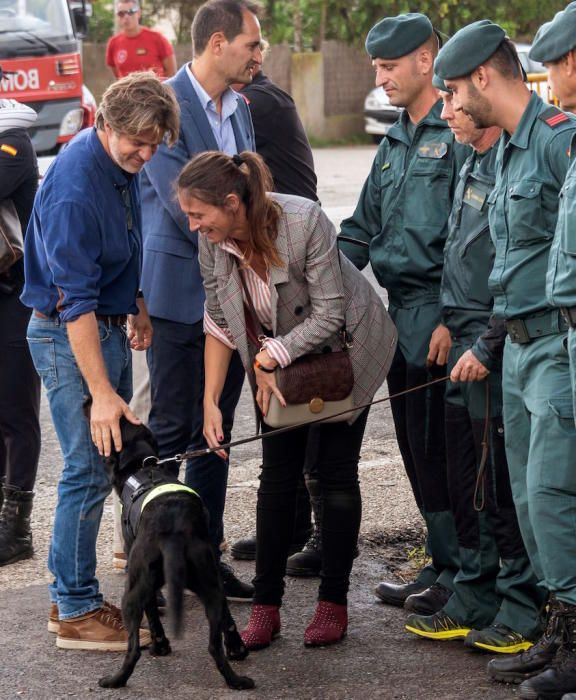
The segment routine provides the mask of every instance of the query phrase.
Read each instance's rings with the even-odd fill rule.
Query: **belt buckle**
[[[506,327],[512,343],[525,344],[530,343],[531,338],[526,325],[522,319],[515,319],[507,322]]]

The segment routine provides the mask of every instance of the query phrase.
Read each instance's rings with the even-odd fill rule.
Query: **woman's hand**
[[[270,398],[272,394],[276,395],[281,405],[286,407],[286,402],[277,386],[274,372],[262,370],[255,366],[254,368],[257,386],[256,401],[263,415],[266,416],[269,408]],[[277,365],[276,361],[270,357],[267,351],[263,350],[257,354],[255,358],[256,362],[265,368],[271,370],[275,369]]]
[[[223,442],[224,438],[222,423],[222,414],[218,406],[210,401],[210,403],[204,402],[204,419],[203,434],[209,447],[213,448],[217,447]],[[214,453],[226,461],[228,454],[225,450],[219,450]]]

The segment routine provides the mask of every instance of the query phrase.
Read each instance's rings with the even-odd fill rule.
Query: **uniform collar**
[[[505,135],[504,139],[506,148],[510,145],[525,150],[529,147],[529,143],[532,130],[537,119],[542,110],[544,104],[541,98],[534,92],[533,92],[516,130],[512,136],[507,141]]]
[[[407,111],[403,110],[398,120],[389,130],[387,136],[400,141],[410,146],[412,140],[409,135],[408,128],[409,117]],[[442,109],[442,100],[438,99],[427,114],[419,123],[414,126],[416,130],[422,126],[432,126],[436,127],[447,128],[447,124],[440,116]]]

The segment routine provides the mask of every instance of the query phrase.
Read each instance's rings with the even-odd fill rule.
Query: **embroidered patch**
[[[136,50],[136,54],[140,56],[142,55],[146,55],[147,53],[147,49],[145,48],[139,48]]]
[[[4,144],[0,145],[0,151],[4,152],[12,156],[16,156],[18,152],[17,149],[12,146],[8,144]]]
[[[448,144],[444,142],[439,143],[431,143],[423,145],[418,148],[418,155],[425,158],[440,159],[446,155],[448,151]]]
[[[554,128],[560,124],[570,120],[569,119],[568,115],[561,110],[555,107],[551,107],[539,115],[539,119],[545,122],[549,127]]]
[[[465,191],[464,196],[464,202],[476,210],[481,211],[485,202],[487,197],[486,193],[479,189],[473,186],[468,186]]]

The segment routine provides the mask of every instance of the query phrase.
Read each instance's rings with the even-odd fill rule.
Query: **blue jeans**
[[[92,440],[88,421],[83,412],[83,403],[89,395],[87,386],[78,368],[68,339],[66,325],[57,320],[41,319],[32,315],[28,328],[28,342],[33,362],[46,390],[54,425],[63,454],[64,466],[58,489],[58,498],[48,564],[54,580],[50,587],[51,602],[57,602],[60,617],[64,619],[80,616],[101,607],[103,601],[96,576],[96,542],[105,500],[111,488],[104,464]],[[131,356],[125,331],[119,327],[109,327],[100,320],[98,324],[102,351],[111,385],[127,403],[132,393]]]
[[[161,457],[167,457],[190,450],[208,447],[203,435],[204,353],[205,339],[202,320],[192,325],[152,317],[154,333],[152,345],[147,354],[151,387],[151,410],[148,425],[158,440]],[[209,513],[209,534],[217,555],[220,554],[219,546],[223,538],[223,518],[228,477],[228,463],[214,453],[188,460],[186,466],[185,483],[199,493]],[[224,442],[230,441],[235,409],[240,397],[244,376],[244,371],[238,353],[234,351],[220,401],[220,407],[223,417]]]

